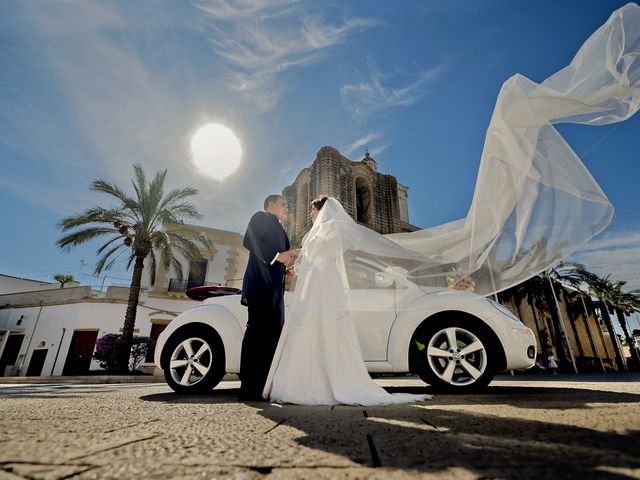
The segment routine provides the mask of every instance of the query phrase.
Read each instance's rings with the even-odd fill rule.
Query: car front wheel
[[[212,330],[204,327],[187,327],[187,328],[179,330],[170,337],[163,351],[164,359],[164,375],[167,383],[176,393],[206,393],[216,386],[225,374],[225,363],[224,348],[219,335]]]
[[[498,351],[492,338],[487,332],[486,328],[479,325],[480,320],[463,317],[456,319],[449,319],[421,327],[414,336],[412,342],[412,349],[416,359],[415,363],[417,372],[421,379],[432,386],[436,390],[461,393],[482,388],[488,385],[495,375]]]

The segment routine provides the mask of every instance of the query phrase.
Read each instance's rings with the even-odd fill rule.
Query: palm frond
[[[175,234],[176,235],[197,245],[201,246],[210,251],[212,250],[214,245],[210,238],[206,235],[204,233],[181,227],[178,227],[166,232],[171,240]]]
[[[176,273],[176,277],[180,282],[184,278],[184,274],[181,262],[176,258],[172,256],[171,260],[171,264]]]
[[[173,249],[179,252],[188,260],[198,260],[202,258],[202,255],[197,245],[192,241],[179,235],[174,234],[171,232],[167,232],[172,249]]]
[[[166,209],[161,212],[163,216],[162,220],[165,223],[179,223],[180,220],[191,219],[197,219],[203,217],[199,212],[195,206],[189,203],[184,202],[179,204],[173,205],[170,209]]]
[[[167,170],[160,171],[162,172],[157,172],[154,178],[150,183],[148,189],[148,196],[152,201],[152,202],[157,209],[161,210],[161,203],[164,193],[164,184],[167,172]]]
[[[178,201],[197,194],[198,190],[194,188],[186,188],[182,189],[176,189],[171,191],[166,195],[162,201],[159,206],[160,210],[171,209],[173,208],[173,204]]]
[[[130,197],[125,193],[117,186],[108,182],[108,181],[102,179],[98,179],[93,181],[90,185],[90,190],[99,192],[107,194],[115,197],[119,199],[123,204],[126,208],[130,208],[136,204],[135,200]]]
[[[56,242],[56,245],[64,251],[68,251],[73,247],[104,236],[114,234],[120,235],[114,228],[98,227],[90,227],[80,230],[78,230],[63,237]]]
[[[146,175],[142,167],[138,164],[134,164],[135,180],[132,180],[132,184],[137,195],[138,200],[140,201],[147,197],[147,188]]]
[[[127,270],[128,270],[133,262],[136,258],[136,257],[135,253],[131,253],[131,254],[127,262],[126,269]]]
[[[57,228],[64,231],[84,225],[92,223],[99,223],[111,224],[117,221],[121,221],[123,217],[121,209],[107,209],[99,207],[93,207],[78,215],[70,216],[63,219],[57,224]]]
[[[110,257],[116,252],[120,249],[127,248],[124,244],[120,244],[112,248],[101,257],[95,267],[94,272],[98,276],[105,268],[105,264]],[[107,270],[110,268],[106,268]]]
[[[104,244],[100,247],[98,249],[96,252],[99,255],[107,248],[116,241],[117,241],[121,240],[125,238],[125,236],[120,234],[119,236],[116,236]]]

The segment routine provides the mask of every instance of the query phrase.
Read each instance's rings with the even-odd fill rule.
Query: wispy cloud
[[[380,132],[370,132],[363,136],[360,136],[349,145],[343,148],[342,151],[347,155],[351,154],[358,149],[364,146],[368,147],[369,144],[380,136]]]
[[[341,151],[347,156],[351,155],[355,152],[357,157],[359,155],[358,150],[364,154],[362,147],[365,147],[371,156],[374,157],[387,149],[391,145],[388,143],[380,144],[380,139],[383,133],[378,131],[379,132],[370,132],[364,135],[360,136],[350,144],[347,146],[342,148]]]
[[[281,14],[283,7],[287,7],[297,3],[300,0],[215,0],[211,1],[203,0],[196,0],[192,2],[194,6],[215,19],[226,20],[244,18],[259,14],[264,17],[268,16]]]
[[[640,231],[625,231],[623,232],[607,233],[590,242],[579,251],[572,255],[571,260],[584,264],[588,269],[601,276],[611,275],[613,279],[627,282],[624,288],[627,290],[640,288]]]
[[[370,156],[375,157],[387,149],[390,145],[391,144],[388,143],[381,145],[373,148],[369,150]]]
[[[351,35],[378,25],[378,21],[366,18],[344,18],[339,21],[329,21],[321,16],[304,13],[296,1],[276,0],[271,2],[252,0],[237,1],[212,0],[193,2],[209,19],[205,27],[213,51],[224,61],[228,71],[227,88],[242,94],[265,110],[271,108],[279,99],[285,87],[275,82],[285,71],[306,66],[323,60],[333,47],[346,43]]]
[[[383,113],[394,108],[410,106],[427,94],[430,86],[441,77],[446,70],[446,66],[444,62],[429,68],[423,69],[407,74],[395,68],[387,72],[382,72],[370,57],[367,62],[368,77],[366,81],[358,83],[344,85],[340,90],[340,95],[344,103],[356,117],[361,117],[379,113]]]

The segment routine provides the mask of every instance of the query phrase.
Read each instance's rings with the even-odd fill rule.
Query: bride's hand
[[[297,277],[297,273],[294,266],[292,266],[287,269],[286,273],[293,278],[295,278]]]

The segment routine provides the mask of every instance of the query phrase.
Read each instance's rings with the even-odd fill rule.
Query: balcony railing
[[[203,283],[186,280],[181,280],[173,278],[169,280],[168,291],[176,293],[185,293],[188,289],[193,287],[202,285]]]

